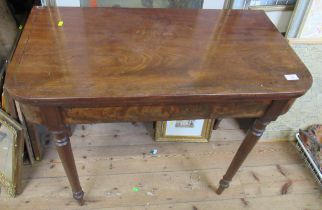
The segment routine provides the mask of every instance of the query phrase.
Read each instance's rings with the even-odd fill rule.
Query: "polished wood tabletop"
[[[263,11],[239,10],[205,10],[94,8],[50,8],[34,7],[29,17],[7,73],[4,90],[9,102],[11,116],[16,116],[14,104],[19,104],[27,125],[43,124],[51,133],[71,187],[73,196],[80,204],[84,203],[84,193],[79,180],[69,137],[71,133],[69,129],[71,124],[86,123],[111,122],[213,119],[246,117],[255,119],[235,155],[215,193],[220,194],[226,189],[241,165],[264,132],[267,125],[289,110],[294,101],[308,90],[313,82],[309,72]]]
[[[13,97],[27,103],[41,104],[54,103],[64,105],[75,103],[89,104],[94,97],[97,103],[107,105],[168,103],[217,101],[221,99],[232,99],[263,98],[278,99],[301,96],[310,87],[312,80],[306,68],[268,18],[263,11],[158,9],[91,8],[33,8],[23,32],[7,74],[6,88]],[[300,80],[289,81],[284,78],[285,74],[296,74]],[[58,21],[63,21],[63,26],[58,26]]]

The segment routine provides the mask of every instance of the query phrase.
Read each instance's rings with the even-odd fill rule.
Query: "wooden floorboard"
[[[231,187],[219,197],[214,191],[239,145],[244,132],[236,128],[236,124],[231,121],[224,121],[220,129],[221,134],[227,133],[223,139],[214,132],[210,143],[162,143],[154,142],[151,136],[152,124],[114,124],[80,125],[76,127],[72,140],[73,148],[81,182],[85,193],[86,206],[80,207],[72,199],[69,185],[56,152],[51,144],[46,146],[44,159],[33,166],[23,166],[23,177],[24,193],[13,199],[9,198],[2,190],[0,197],[0,210],[21,209],[96,209],[137,210],[146,209],[150,210],[163,209],[195,210],[216,209],[321,209],[322,203],[321,194],[310,172],[305,166],[292,142],[260,142],[254,149],[232,182]],[[150,155],[149,150],[158,149],[157,155]],[[139,192],[133,191],[133,187],[137,187]],[[240,141],[228,141],[231,139]]]
[[[136,173],[152,172],[171,171],[197,170],[208,169],[223,169],[227,167],[231,160],[240,143],[235,141],[229,142],[202,144],[198,143],[190,144],[160,143],[145,145],[121,146],[87,147],[74,147],[74,153],[78,168],[80,168],[79,173],[80,176],[91,174],[94,170],[96,175],[109,174]],[[282,142],[278,144],[272,143],[262,143],[257,145],[244,164],[244,166],[256,166],[286,164],[295,164],[302,163],[300,157],[292,144],[288,142]],[[60,176],[64,176],[63,168],[56,152],[54,149],[50,149],[46,155],[43,161],[33,166],[25,167],[24,174],[24,178],[36,178]],[[154,148],[158,149],[158,155],[151,155],[149,151]]]

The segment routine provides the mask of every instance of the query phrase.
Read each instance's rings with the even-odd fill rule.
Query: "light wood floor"
[[[155,143],[150,135],[151,124],[104,124],[76,126],[72,140],[74,153],[82,185],[85,192],[86,205],[80,208],[72,198],[69,185],[64,173],[61,163],[52,145],[48,145],[44,159],[33,167],[27,166],[23,167],[24,187],[24,192],[15,199],[10,198],[2,191],[0,197],[0,209],[30,209],[34,210],[39,209],[113,209],[117,210],[126,209],[142,210],[167,209],[185,210],[236,209],[322,209],[321,193],[309,171],[305,166],[292,143],[288,142],[263,142],[258,144],[235,177],[230,188],[220,196],[216,195],[214,191],[238,147],[243,136],[243,131],[237,129],[233,121],[225,120],[221,125],[218,131],[214,131],[211,143]],[[158,149],[158,154],[154,156],[149,153],[151,149]],[[133,187],[137,187],[139,191],[133,191]]]

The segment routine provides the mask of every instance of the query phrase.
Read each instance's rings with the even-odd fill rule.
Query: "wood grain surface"
[[[299,96],[305,93],[312,83],[311,76],[301,61],[262,11],[220,10],[149,9],[99,8],[46,8],[34,7],[31,13],[20,40],[13,59],[8,70],[5,87],[16,100],[26,103],[60,105],[68,106],[75,103],[80,104],[126,105],[131,104],[192,103],[212,102],[220,100],[241,99],[286,99]],[[297,74],[299,81],[286,81],[284,74]],[[63,26],[56,25],[60,19],[64,22]]]
[[[174,120],[191,119],[205,119],[209,118],[214,119],[222,116],[239,118],[244,117],[257,117],[262,116],[265,111],[271,102],[272,101],[266,100],[267,101],[225,103],[207,104],[188,104],[153,106],[123,106],[101,107],[97,107],[85,108],[87,107],[71,108],[66,107],[61,108],[64,124],[74,124],[100,122],[114,122],[153,121],[158,121],[170,119]],[[31,122],[38,124],[48,124],[41,116],[41,109],[37,106],[27,105],[21,104],[20,106],[26,118]],[[48,108],[44,108],[45,112],[48,111]]]

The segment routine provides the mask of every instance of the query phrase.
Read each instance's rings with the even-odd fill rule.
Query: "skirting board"
[[[288,38],[289,43],[292,44],[322,44],[322,38]]]

